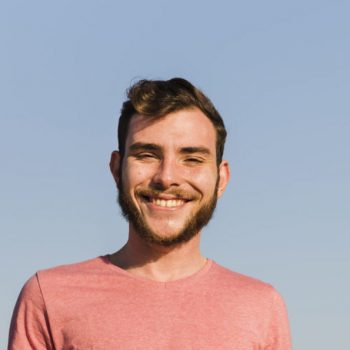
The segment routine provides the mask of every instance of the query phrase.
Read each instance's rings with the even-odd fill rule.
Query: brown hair
[[[219,165],[222,160],[225,142],[227,133],[222,118],[212,103],[201,91],[186,80],[181,78],[174,78],[169,80],[141,80],[131,86],[127,93],[128,100],[123,103],[119,120],[118,129],[118,135],[119,151],[122,159],[125,152],[125,145],[129,126],[131,118],[136,114],[141,114],[153,118],[159,118],[176,111],[198,107],[210,120],[216,131],[216,150],[217,164]]]

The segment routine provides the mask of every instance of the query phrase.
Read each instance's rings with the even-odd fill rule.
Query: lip
[[[166,212],[172,211],[176,211],[181,209],[189,202],[184,202],[183,204],[174,206],[164,206],[158,205],[155,203],[151,202],[147,202],[146,204],[148,208],[152,210],[152,211],[156,210],[157,211],[168,211]]]
[[[152,210],[173,211],[181,209],[192,200],[185,198],[169,194],[150,195],[146,194],[140,194],[138,197],[142,203]]]
[[[146,190],[136,193],[136,195],[145,201],[149,201],[148,202],[158,199],[167,201],[168,200],[182,200],[186,202],[193,200],[194,199],[187,194],[188,193],[180,192],[176,192],[170,193],[153,191],[149,190]]]

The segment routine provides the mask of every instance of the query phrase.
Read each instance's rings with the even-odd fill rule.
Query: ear
[[[109,164],[111,172],[118,188],[119,188],[120,176],[120,166],[121,168],[120,159],[121,161],[120,153],[117,151],[113,151],[111,155],[110,163]]]
[[[223,160],[220,165],[219,168],[219,176],[218,193],[218,197],[221,197],[224,192],[227,185],[229,181],[230,177],[230,170],[229,165],[227,161]]]

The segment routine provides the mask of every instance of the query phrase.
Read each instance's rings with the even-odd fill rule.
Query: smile
[[[142,194],[139,196],[143,199],[142,200],[151,205],[154,206],[165,208],[173,208],[173,209],[181,207],[190,200],[188,199],[176,197],[174,195],[162,194],[158,195],[152,194]]]
[[[152,203],[158,206],[163,207],[172,207],[170,208],[182,206],[185,202],[184,200],[180,199],[172,199],[168,200],[156,198],[153,198]]]

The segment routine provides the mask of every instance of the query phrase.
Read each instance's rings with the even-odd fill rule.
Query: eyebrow
[[[184,154],[188,154],[199,153],[205,155],[210,155],[211,153],[209,149],[205,147],[197,147],[193,146],[195,147],[185,147],[181,148],[180,152]]]
[[[156,144],[152,143],[148,143],[136,142],[129,147],[129,151],[131,152],[142,151],[156,151],[160,152],[162,149],[162,147]],[[189,147],[184,147],[180,148],[180,153],[185,154],[196,154],[194,153],[205,155],[210,155],[211,153],[209,149],[205,147],[199,146],[187,146]]]
[[[158,145],[151,143],[144,143],[138,142],[133,144],[129,147],[129,151],[142,151],[140,150],[147,151],[160,151],[161,149],[162,148]]]

